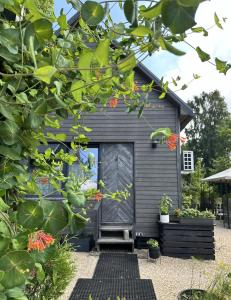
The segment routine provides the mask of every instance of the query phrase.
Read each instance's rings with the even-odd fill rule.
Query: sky
[[[163,77],[171,82],[172,77],[176,78],[179,75],[182,79],[179,83],[179,87],[177,87],[170,85],[171,89],[186,102],[194,97],[194,95],[199,95],[202,91],[209,92],[218,89],[225,98],[229,109],[231,112],[231,69],[226,75],[220,74],[216,70],[214,66],[207,62],[202,63],[193,49],[184,44],[185,45],[176,45],[187,52],[186,55],[179,57],[165,51],[161,51],[148,58],[143,62],[154,74],[160,78]],[[187,42],[194,46],[200,46],[200,48],[211,55],[211,60],[213,61],[215,57],[228,62],[231,63],[231,44],[230,40],[231,34],[231,0],[212,0],[210,1],[206,1],[200,4],[196,16],[197,26],[203,26],[205,29],[210,28],[208,31],[208,37],[204,37],[202,33],[195,33],[188,35]],[[55,7],[57,16],[61,8],[64,8],[65,12],[68,12],[71,6],[68,7],[65,1],[56,0]],[[227,18],[225,23],[222,21],[223,31],[214,25],[214,15],[215,11],[220,19]],[[122,13],[115,8],[113,12],[113,19],[118,22],[124,19]],[[195,80],[188,84],[193,78],[193,74],[198,74],[200,79]],[[183,84],[187,84],[188,88],[184,90],[179,90]],[[73,10],[69,14],[70,17],[74,12]]]

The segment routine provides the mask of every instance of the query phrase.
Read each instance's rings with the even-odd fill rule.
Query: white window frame
[[[193,172],[194,170],[194,155],[193,151],[188,151],[184,150],[182,154],[183,156],[183,171],[186,172]]]

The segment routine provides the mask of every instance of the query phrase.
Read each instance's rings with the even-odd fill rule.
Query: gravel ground
[[[98,254],[96,253],[86,253],[82,252],[76,253],[78,252],[73,252],[73,259],[76,263],[76,271],[73,277],[73,279],[68,286],[65,292],[58,300],[68,300],[75,285],[78,278],[92,278],[98,259]]]
[[[216,250],[216,261],[195,261],[191,259],[184,260],[175,258],[166,257],[162,256],[156,263],[146,259],[147,255],[147,251],[137,251],[139,259],[139,265],[141,278],[146,279],[150,279],[153,281],[154,287],[158,300],[176,300],[177,295],[181,290],[192,287],[206,288],[222,262],[231,266],[231,230],[223,228],[219,221],[215,228]],[[80,253],[73,253],[73,257],[76,262],[77,271],[65,293],[59,300],[68,300],[70,294],[78,278],[91,278],[93,274],[98,258],[98,254]]]

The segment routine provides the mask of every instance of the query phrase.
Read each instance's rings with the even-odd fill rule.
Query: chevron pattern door
[[[119,144],[114,144],[109,143],[105,144],[100,144],[100,178],[105,182],[106,188],[113,192],[127,188],[127,185],[133,184],[133,144],[129,143]],[[115,201],[110,199],[104,199],[102,205],[102,223],[109,223],[130,224],[134,224],[134,199],[133,186],[129,190],[130,194],[129,198],[120,202]]]

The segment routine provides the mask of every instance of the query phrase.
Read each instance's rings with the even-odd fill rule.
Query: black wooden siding
[[[138,119],[137,113],[126,113],[124,106],[120,104],[116,109],[107,108],[104,112],[100,111],[84,116],[83,120],[85,125],[93,129],[88,135],[92,142],[98,143],[113,142],[115,143],[130,142],[134,143],[134,157],[135,199],[136,233],[140,233],[144,236],[148,237],[153,236],[158,236],[158,227],[157,223],[159,214],[159,203],[163,193],[168,194],[174,201],[173,206],[178,207],[181,200],[180,181],[180,156],[179,151],[169,151],[166,145],[158,145],[154,150],[151,146],[150,133],[154,130],[161,127],[169,127],[175,132],[179,133],[179,122],[178,107],[167,100],[159,100],[155,92],[151,92],[150,98],[155,107],[145,109],[143,114],[144,118]],[[72,120],[66,120],[63,124],[62,131],[67,133],[69,142],[72,138],[72,134],[68,131]],[[139,83],[145,80],[138,72],[136,76]],[[87,228],[92,232],[95,226],[93,221]]]

